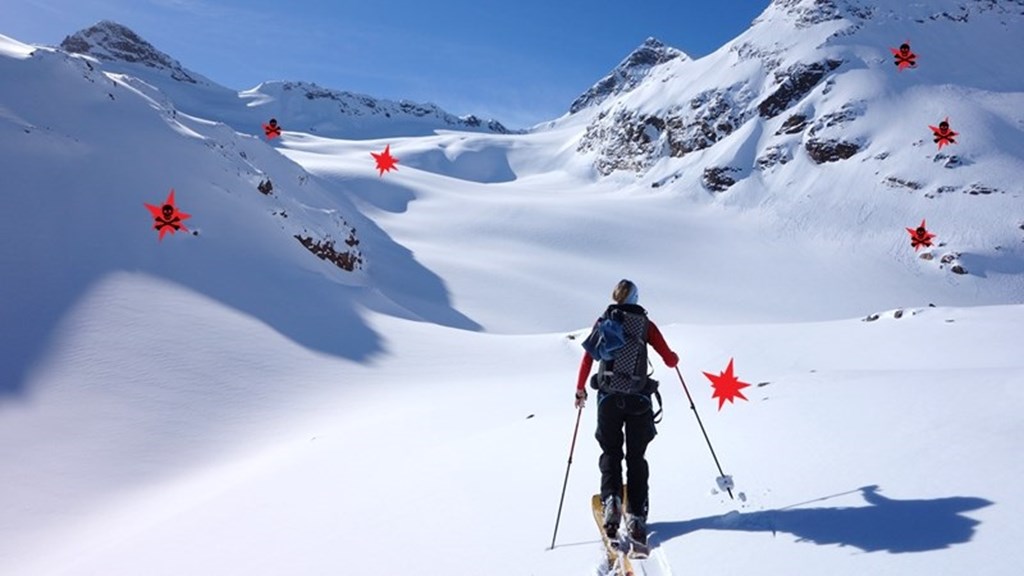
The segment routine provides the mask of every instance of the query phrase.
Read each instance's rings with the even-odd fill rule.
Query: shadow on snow
[[[826,508],[797,508],[800,504],[780,509],[746,513],[737,512],[685,521],[653,523],[649,526],[656,544],[699,530],[723,530],[757,532],[786,533],[794,535],[798,541],[826,545],[850,546],[868,552],[886,551],[892,553],[922,552],[941,549],[970,541],[979,522],[963,514],[991,505],[992,501],[974,497],[954,497],[925,500],[893,500],[880,495],[878,486],[868,486],[858,489],[870,506]]]

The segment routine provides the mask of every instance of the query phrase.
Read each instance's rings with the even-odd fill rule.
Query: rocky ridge
[[[268,111],[268,116],[275,116],[287,127],[315,130],[316,124],[343,124],[343,118],[376,118],[385,121],[401,119],[422,120],[434,124],[436,128],[482,131],[503,134],[512,132],[497,120],[480,118],[474,115],[456,116],[431,103],[420,103],[404,100],[397,102],[345,91],[324,88],[310,82],[286,82],[274,81],[263,83],[255,89],[235,94],[232,90],[216,87],[227,92],[230,100],[267,89],[288,95],[299,93],[303,99],[316,103],[329,102],[337,105],[336,109],[325,107],[317,110],[318,118],[303,118],[303,122],[295,122],[283,111]],[[102,62],[118,65],[140,66],[158,71],[183,84],[213,86],[212,82],[201,75],[185,68],[178,61],[159,50],[128,27],[112,21],[105,20],[66,37],[59,46],[65,52],[90,56]],[[201,115],[203,111],[183,110]]]
[[[656,38],[648,37],[644,43],[632,52],[616,66],[613,70],[575,100],[570,106],[570,113],[574,113],[589,107],[599,105],[610,97],[631,91],[643,81],[654,67],[675,60],[684,61],[690,59],[685,53],[675,48],[666,45]]]
[[[117,61],[133,63],[168,72],[176,80],[193,84],[198,83],[197,78],[182,67],[179,62],[159,50],[125,26],[105,19],[95,25],[68,36],[61,42],[60,48],[67,52],[88,55],[103,61]]]

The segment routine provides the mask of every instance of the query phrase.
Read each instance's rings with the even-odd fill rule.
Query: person
[[[633,542],[645,547],[647,543],[648,485],[649,469],[645,455],[647,447],[656,435],[655,418],[651,397],[656,382],[648,378],[647,346],[651,345],[670,369],[678,365],[678,355],[669,348],[656,324],[647,318],[647,312],[638,303],[638,288],[632,281],[623,278],[612,292],[613,304],[609,305],[601,319],[614,318],[620,321],[624,332],[624,344],[612,353],[610,360],[600,360],[598,371],[591,380],[591,386],[597,388],[597,425],[596,438],[602,451],[599,461],[604,528],[609,538],[615,538],[622,523],[622,460],[626,461],[626,498],[625,533]],[[586,382],[592,369],[593,357],[586,352],[580,365],[574,405],[582,409],[587,399]]]

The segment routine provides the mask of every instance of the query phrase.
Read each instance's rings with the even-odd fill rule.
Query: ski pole
[[[562,489],[551,546],[549,550],[554,548],[564,500],[570,468],[572,463],[572,458],[576,441],[578,430],[583,408],[583,406],[579,406],[578,412],[573,434],[569,455],[567,467]]]
[[[724,473],[709,439],[705,429],[698,414],[693,400],[684,381],[677,364],[675,369],[690,403],[690,407],[693,411],[707,443],[721,477],[725,477]],[[730,487],[726,485],[726,489],[731,499],[733,499],[733,495]]]

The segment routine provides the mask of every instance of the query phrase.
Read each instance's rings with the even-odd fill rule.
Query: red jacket
[[[653,321],[648,320],[647,327],[647,341],[662,358],[665,364],[670,368],[674,368],[678,362],[678,355],[670,349],[664,339],[660,331]],[[592,368],[593,358],[585,352],[580,366],[577,387],[577,391],[584,389],[588,377]]]

